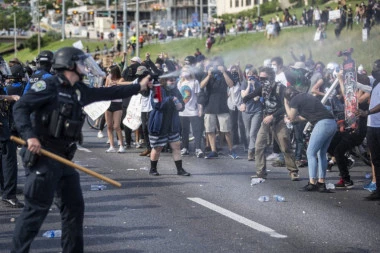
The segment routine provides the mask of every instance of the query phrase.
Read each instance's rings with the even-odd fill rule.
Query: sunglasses
[[[259,77],[259,81],[267,81],[268,79],[268,77]]]

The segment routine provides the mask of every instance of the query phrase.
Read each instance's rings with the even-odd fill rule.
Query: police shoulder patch
[[[46,89],[46,82],[42,80],[41,80],[37,82],[32,85],[31,89],[35,91],[36,92],[38,92]]]

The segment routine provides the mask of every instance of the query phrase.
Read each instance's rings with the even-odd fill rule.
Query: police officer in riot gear
[[[79,175],[74,169],[49,158],[37,155],[41,152],[41,147],[65,158],[72,159],[76,150],[75,143],[80,138],[84,117],[81,107],[96,101],[118,99],[134,95],[140,91],[146,89],[149,81],[149,75],[137,84],[116,86],[105,88],[90,88],[82,82],[83,76],[90,73],[95,76],[105,76],[91,56],[78,49],[71,47],[65,47],[55,53],[53,61],[53,69],[57,72],[55,76],[34,83],[31,88],[15,105],[13,110],[17,128],[22,136],[27,142],[27,149],[22,156],[27,175],[24,189],[25,201],[25,207],[17,220],[13,240],[12,253],[28,252],[31,244],[38,232],[46,216],[53,201],[54,194],[56,194],[56,203],[60,211],[62,219],[62,231],[61,244],[65,253],[83,253],[83,229],[84,203],[80,183]],[[35,116],[32,123],[29,115],[35,111]]]
[[[45,50],[41,52],[40,53],[36,58],[37,70],[30,76],[29,81],[24,90],[24,94],[25,93],[30,89],[32,85],[40,80],[42,80],[52,76],[52,72],[51,71],[54,54],[50,51],[49,50]]]
[[[4,81],[13,75],[6,61],[0,56],[0,87],[1,85],[0,94],[0,140],[1,144],[0,161],[0,185],[2,193],[2,202],[11,207],[18,208],[22,208],[24,205],[16,198],[17,184],[17,155],[16,151],[17,149],[16,144],[10,141],[11,128],[10,127],[10,103],[19,99],[19,95],[7,95]]]

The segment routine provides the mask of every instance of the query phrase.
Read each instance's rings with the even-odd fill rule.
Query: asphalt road
[[[254,186],[250,186],[250,177],[255,171],[254,162],[248,162],[246,153],[239,149],[240,159],[234,160],[226,156],[211,160],[199,159],[192,155],[183,158],[184,169],[192,173],[192,177],[180,177],[176,175],[175,166],[169,153],[163,153],[158,165],[161,177],[148,176],[149,158],[137,156],[142,149],[131,148],[124,154],[110,154],[105,152],[109,145],[105,144],[106,138],[100,139],[96,138],[96,131],[84,128],[85,141],[83,145],[88,151],[79,150],[74,158],[75,162],[122,183],[122,189],[105,184],[107,188],[101,191],[91,191],[91,185],[104,183],[88,175],[81,173],[81,183],[86,205],[84,228],[85,252],[119,253],[124,252],[290,252],[310,252],[359,253],[380,252],[380,209],[376,202],[362,201],[370,193],[361,188],[366,181],[365,176],[371,169],[359,162],[350,170],[356,187],[351,190],[336,190],[330,194],[300,192],[296,190],[307,183],[307,168],[300,168],[301,182],[291,182],[285,168],[275,168],[268,166],[270,171],[266,182]],[[32,246],[31,252],[61,252],[59,238],[48,239],[41,236],[44,231],[52,229],[60,229],[60,217],[56,207],[52,206],[51,210]],[[21,210],[8,208],[0,204],[0,252],[9,252],[14,223],[11,219],[17,217]],[[338,180],[337,168],[328,174],[328,181],[333,183]],[[275,193],[285,197],[286,202],[275,202],[272,197]],[[270,197],[270,202],[259,202],[258,198],[264,194]],[[19,174],[20,186],[24,180],[24,171],[20,167]]]

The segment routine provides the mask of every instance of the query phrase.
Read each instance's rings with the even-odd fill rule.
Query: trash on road
[[[261,183],[265,182],[265,179],[261,178],[252,178],[251,181],[251,186]]]
[[[106,185],[91,185],[91,191],[105,190],[107,187]]]
[[[44,232],[42,236],[48,238],[60,238],[62,233],[61,230],[50,230],[45,232]]]
[[[372,174],[370,173],[366,173],[365,177],[366,179],[370,179],[372,176]]]
[[[269,196],[261,196],[257,199],[261,202],[268,202],[269,200]]]
[[[280,195],[273,195],[273,199],[277,202],[285,202],[285,197],[284,197]]]
[[[334,190],[335,189],[335,185],[332,183],[326,183],[326,189],[329,189]]]

